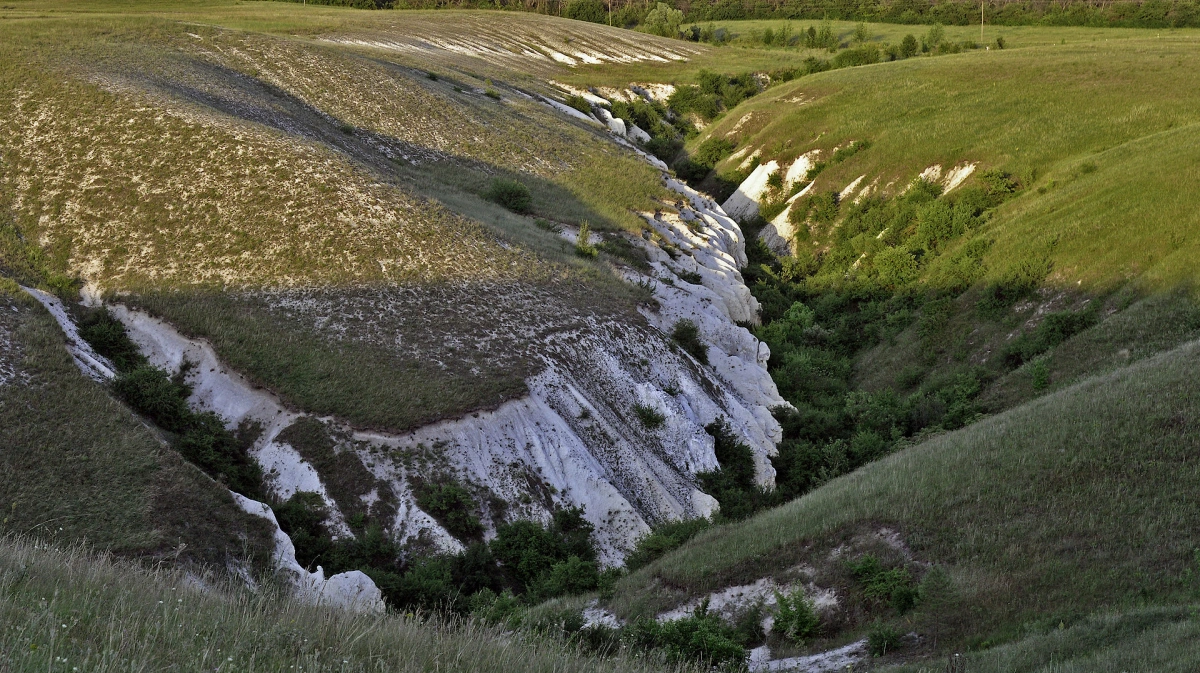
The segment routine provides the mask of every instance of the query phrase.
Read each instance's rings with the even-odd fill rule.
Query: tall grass
[[[108,555],[98,555],[81,546],[60,548],[22,538],[0,538],[0,631],[0,666],[12,672],[85,671],[98,673],[150,670],[207,671],[360,671],[569,672],[680,670],[624,658],[602,660],[588,657],[563,644],[481,626],[473,622],[449,622],[413,615],[355,615],[336,608],[308,606],[286,598],[267,585],[256,592],[219,582],[205,584],[167,569],[150,570]]]

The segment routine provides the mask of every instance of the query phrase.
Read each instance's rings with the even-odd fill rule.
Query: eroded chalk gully
[[[400,544],[422,534],[444,552],[457,552],[464,546],[418,506],[409,483],[411,463],[397,457],[434,451],[459,480],[483,488],[511,506],[508,515],[548,522],[555,507],[580,506],[594,527],[602,564],[618,564],[653,522],[712,515],[717,501],[697,489],[694,474],[719,467],[706,424],[723,417],[754,451],[759,483],[773,485],[774,471],[769,460],[782,433],[769,409],[784,403],[766,369],[770,350],[737,322],[757,320],[758,306],[737,269],[747,264],[742,230],[718,205],[663,173],[662,179],[679,197],[677,212],[642,215],[672,250],[638,239],[649,255],[651,274],[626,271],[627,280],[651,285],[658,308],[640,310],[649,325],[605,323],[547,346],[543,370],[526,380],[530,394],[497,407],[402,434],[349,431],[340,450],[354,450],[366,468],[395,493],[397,508],[389,529]],[[278,398],[222,364],[209,343],[186,337],[161,320],[119,304],[108,305],[151,364],[175,374],[187,366],[193,408],[217,413],[230,428],[251,420],[264,428],[250,454],[262,466],[268,488],[281,501],[302,490],[318,493],[326,501],[337,535],[353,535],[318,472],[278,435],[304,414],[287,408]],[[378,591],[365,575],[308,573],[297,565],[290,540],[277,529],[276,563],[293,574],[302,594],[329,601],[377,608]],[[113,370],[80,339],[66,312],[48,295],[32,291],[62,325],[76,361],[88,375],[110,378]],[[682,319],[695,321],[708,348],[705,367],[674,346],[666,334]],[[635,405],[652,406],[666,419],[660,427],[649,432],[630,411]],[[273,519],[268,507],[238,497],[245,510]],[[337,427],[337,419],[321,418]]]

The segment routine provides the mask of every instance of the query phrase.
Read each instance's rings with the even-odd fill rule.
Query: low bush
[[[514,212],[523,214],[532,211],[532,196],[527,186],[518,181],[501,178],[496,178],[492,183],[486,194],[487,198]]]
[[[590,228],[588,222],[582,222],[576,237],[575,252],[577,256],[588,258],[593,258],[597,256],[598,252],[597,248],[590,243]]]
[[[576,95],[571,95],[564,98],[564,103],[569,106],[586,115],[590,115],[592,112],[592,107],[590,102],[582,96]]]
[[[661,623],[647,618],[637,620],[625,628],[623,639],[627,644],[642,649],[657,649],[664,652],[668,661],[673,663],[692,661],[721,670],[737,670],[744,666],[747,653],[743,644],[739,643],[738,634],[718,616],[708,613],[707,599],[690,617]]]
[[[1094,325],[1098,320],[1096,310],[1085,310],[1077,312],[1066,311],[1049,314],[1031,331],[1021,335],[1007,344],[1004,349],[1003,356],[1006,365],[1013,368],[1018,367]]]
[[[892,626],[881,622],[876,622],[868,632],[867,643],[868,652],[873,656],[880,657],[899,649],[901,642],[901,632]]]
[[[850,564],[850,571],[862,588],[863,594],[867,599],[890,604],[898,613],[903,614],[916,607],[919,596],[919,592],[916,584],[907,569],[902,567],[886,567],[874,556],[866,555],[857,561]]]
[[[460,540],[482,540],[483,527],[475,513],[476,506],[469,492],[459,484],[450,480],[445,480],[440,483],[422,483],[414,489],[418,506],[437,521],[452,535]]]
[[[794,643],[803,645],[807,638],[816,634],[820,625],[820,620],[811,601],[805,596],[801,587],[787,595],[776,592],[777,610],[771,632]]]
[[[642,425],[648,429],[656,429],[662,426],[665,421],[665,417],[659,410],[652,406],[641,404],[635,404],[633,408],[634,415],[638,418]]]
[[[677,322],[672,331],[671,338],[682,349],[693,357],[702,365],[708,365],[707,348],[701,340],[698,326],[691,320],[685,319]]]

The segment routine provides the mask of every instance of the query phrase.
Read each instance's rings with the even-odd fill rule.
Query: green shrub
[[[838,68],[858,66],[876,63],[881,60],[881,53],[878,46],[871,44],[865,44],[858,47],[844,50],[840,52],[833,58],[831,63],[833,68]]]
[[[887,602],[901,614],[911,610],[916,604],[920,594],[908,570],[902,567],[886,568],[873,556],[867,555],[850,565],[851,573],[863,588],[863,594],[868,599]]]
[[[593,526],[582,517],[582,510],[573,508],[555,512],[551,526],[546,529],[530,521],[519,521],[498,526],[496,538],[489,543],[489,548],[496,559],[515,581],[518,589],[523,592],[551,585],[544,585],[554,568],[560,563],[575,557],[581,562],[595,562],[596,554],[591,538]]]
[[[469,492],[459,484],[451,481],[447,483],[421,484],[415,490],[417,505],[425,512],[435,519],[452,535],[461,540],[478,540],[482,538],[483,527],[475,513],[476,506]]]
[[[319,560],[328,555],[333,543],[325,526],[328,515],[328,510],[320,493],[299,491],[285,502],[272,507],[280,527],[291,539],[296,552],[296,557],[300,565],[311,570],[315,568]]]
[[[564,103],[569,106],[586,115],[590,115],[592,112],[592,105],[587,99],[579,95],[569,95],[564,99]]]
[[[676,275],[685,282],[695,285],[701,285],[703,279],[701,275],[697,272],[683,271],[679,271]]]
[[[492,183],[486,195],[491,200],[516,213],[529,213],[532,209],[532,196],[527,186],[518,181],[501,178],[496,178]]]
[[[541,576],[536,585],[530,590],[533,595],[548,598],[566,595],[578,594],[594,590],[599,586],[600,576],[597,565],[594,561],[585,561],[576,556],[572,556],[551,566],[548,572]]]
[[[501,94],[495,89],[489,86],[484,92],[486,96],[495,100],[501,100]]]
[[[665,421],[665,416],[653,406],[640,404],[635,404],[633,407],[634,414],[645,428],[653,430],[661,427]]]
[[[876,621],[868,633],[868,651],[872,656],[881,657],[900,648],[901,639],[901,633],[893,626]]]
[[[119,372],[128,372],[146,363],[145,359],[140,353],[136,345],[128,336],[124,325],[105,308],[100,308],[85,315],[79,322],[79,335],[89,343],[96,352],[110,360]]]
[[[191,391],[188,388],[173,381],[166,372],[147,364],[119,374],[112,384],[114,392],[136,411],[148,417],[162,428],[175,433],[182,433],[188,429],[192,414],[186,403]]]
[[[1098,320],[1095,310],[1084,310],[1077,312],[1066,311],[1048,314],[1032,332],[1023,334],[1006,345],[1003,352],[1004,362],[1010,367],[1017,367],[1060,344],[1076,334],[1093,326]]]
[[[683,12],[675,9],[662,2],[658,2],[655,8],[646,15],[643,22],[643,26],[648,33],[665,37],[677,37],[680,32],[680,26],[683,21]]]
[[[699,329],[694,321],[684,319],[677,322],[672,331],[671,337],[683,350],[691,355],[702,365],[708,365],[707,348],[701,340]]]
[[[563,10],[563,16],[571,19],[596,23],[606,23],[608,18],[608,12],[603,2],[599,0],[570,0]]]
[[[586,258],[593,258],[597,256],[598,252],[597,248],[589,242],[590,236],[590,228],[587,222],[580,223],[580,225],[576,240],[575,249],[576,255]]]
[[[915,37],[911,34],[907,34],[901,41],[899,53],[902,58],[910,58],[916,55],[919,51],[919,45]]]
[[[626,627],[623,640],[631,646],[642,649],[658,649],[664,651],[668,662],[698,662],[706,666],[735,669],[746,661],[746,650],[738,641],[737,634],[718,616],[707,613],[707,599],[691,617],[660,623],[652,619],[639,619]]]
[[[678,521],[671,521],[655,526],[649,533],[638,540],[634,549],[625,559],[625,568],[631,572],[648,564],[680,546],[700,532],[712,525],[710,519],[698,518]]]
[[[776,591],[777,611],[771,631],[790,641],[802,645],[808,637],[816,634],[820,624],[820,619],[816,612],[812,603],[804,594],[803,589],[799,588],[786,596]]]

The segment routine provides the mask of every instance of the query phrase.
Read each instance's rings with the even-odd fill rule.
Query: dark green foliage
[[[816,634],[820,626],[820,619],[815,610],[811,601],[806,598],[802,589],[798,589],[787,596],[776,592],[777,612],[771,632],[797,644],[802,644],[811,636]]]
[[[881,53],[878,46],[871,44],[866,44],[861,46],[841,51],[833,58],[831,64],[834,69],[839,68],[865,65],[879,62],[881,59]]]
[[[551,526],[545,529],[530,521],[519,521],[499,526],[496,538],[488,545],[496,559],[514,581],[519,593],[535,590],[540,597],[548,598],[558,594],[546,593],[562,586],[576,586],[592,582],[588,589],[596,589],[599,579],[594,566],[596,555],[591,539],[592,525],[584,519],[579,508],[556,511]],[[558,570],[555,577],[555,568],[566,561],[567,566]],[[593,563],[590,571],[580,562]]]
[[[850,565],[851,572],[862,588],[863,594],[867,599],[890,604],[898,613],[903,614],[915,607],[919,597],[919,591],[908,570],[903,567],[885,567],[875,556],[867,555]]]
[[[677,322],[673,328],[671,336],[674,342],[698,361],[702,365],[708,365],[707,348],[701,340],[698,326],[691,320],[684,319]]]
[[[102,308],[88,313],[79,321],[79,332],[81,337],[90,344],[97,353],[109,359],[120,372],[130,371],[145,363],[145,359],[138,350],[136,345],[128,338],[124,325],[106,309]]]
[[[726,624],[720,617],[707,612],[706,600],[691,617],[660,623],[652,619],[639,619],[627,626],[623,638],[629,644],[640,649],[659,649],[664,651],[669,662],[695,661],[720,669],[735,670],[744,664],[746,656],[745,646],[739,640],[737,632]]]
[[[714,451],[720,467],[716,470],[699,473],[697,477],[703,491],[716,498],[721,506],[720,515],[722,519],[735,520],[746,518],[757,511],[774,503],[773,494],[761,488],[755,480],[756,468],[752,451],[733,431],[725,418],[719,418],[704,428],[714,438]]]
[[[675,163],[674,168],[678,176],[689,182],[696,182],[705,178],[720,161],[731,154],[736,146],[734,142],[728,139],[719,137],[710,137],[699,146],[694,154],[689,157],[684,157]]]
[[[113,391],[135,410],[148,417],[163,429],[177,433],[183,432],[188,428],[192,415],[186,401],[191,392],[188,388],[173,381],[164,371],[149,365],[142,365],[132,370],[119,374],[113,383]]]
[[[710,121],[723,111],[730,109],[759,92],[758,84],[751,74],[725,75],[702,70],[697,76],[698,84],[678,87],[668,100],[668,107],[677,114],[695,113],[706,121]]]
[[[881,622],[876,622],[868,633],[868,651],[872,656],[879,657],[895,651],[900,647],[901,632],[892,626]]]
[[[516,213],[529,213],[532,208],[532,197],[528,187],[519,181],[500,178],[496,178],[485,196],[491,200]]]
[[[649,534],[639,539],[635,548],[626,558],[625,567],[631,572],[648,564],[680,546],[712,524],[708,519],[698,518],[678,521],[670,521],[654,527]]]
[[[436,520],[449,532],[460,540],[477,540],[482,538],[483,527],[475,513],[476,506],[469,492],[459,484],[452,481],[445,481],[441,483],[423,484],[415,489],[418,506]]]
[[[291,538],[296,551],[296,557],[301,566],[313,570],[319,560],[327,556],[333,544],[324,524],[328,517],[328,511],[324,501],[318,493],[299,491],[285,502],[272,508],[274,512],[281,529]]]
[[[249,455],[249,444],[242,441],[224,427],[224,423],[214,412],[192,413],[186,429],[175,443],[176,448],[187,460],[234,491],[256,499],[262,497],[262,477],[261,468]]]
[[[1003,354],[1005,364],[1015,368],[1029,361],[1095,324],[1098,319],[1095,310],[1090,309],[1077,312],[1066,311],[1049,314],[1030,332],[1023,334],[1006,345]]]
[[[563,9],[563,16],[572,19],[597,23],[607,23],[608,11],[604,4],[599,0],[569,0]]]
[[[590,102],[582,96],[576,95],[569,95],[564,100],[565,104],[573,108],[586,115],[590,115],[592,112],[592,107]]]
[[[915,37],[911,34],[908,34],[902,39],[899,50],[899,54],[901,58],[909,58],[915,56],[919,51],[919,45]]]
[[[634,414],[645,428],[653,430],[661,427],[665,421],[665,416],[653,406],[640,404],[635,404],[633,408]]]
[[[681,271],[676,275],[683,281],[695,285],[700,285],[702,282],[702,276],[696,272]]]

